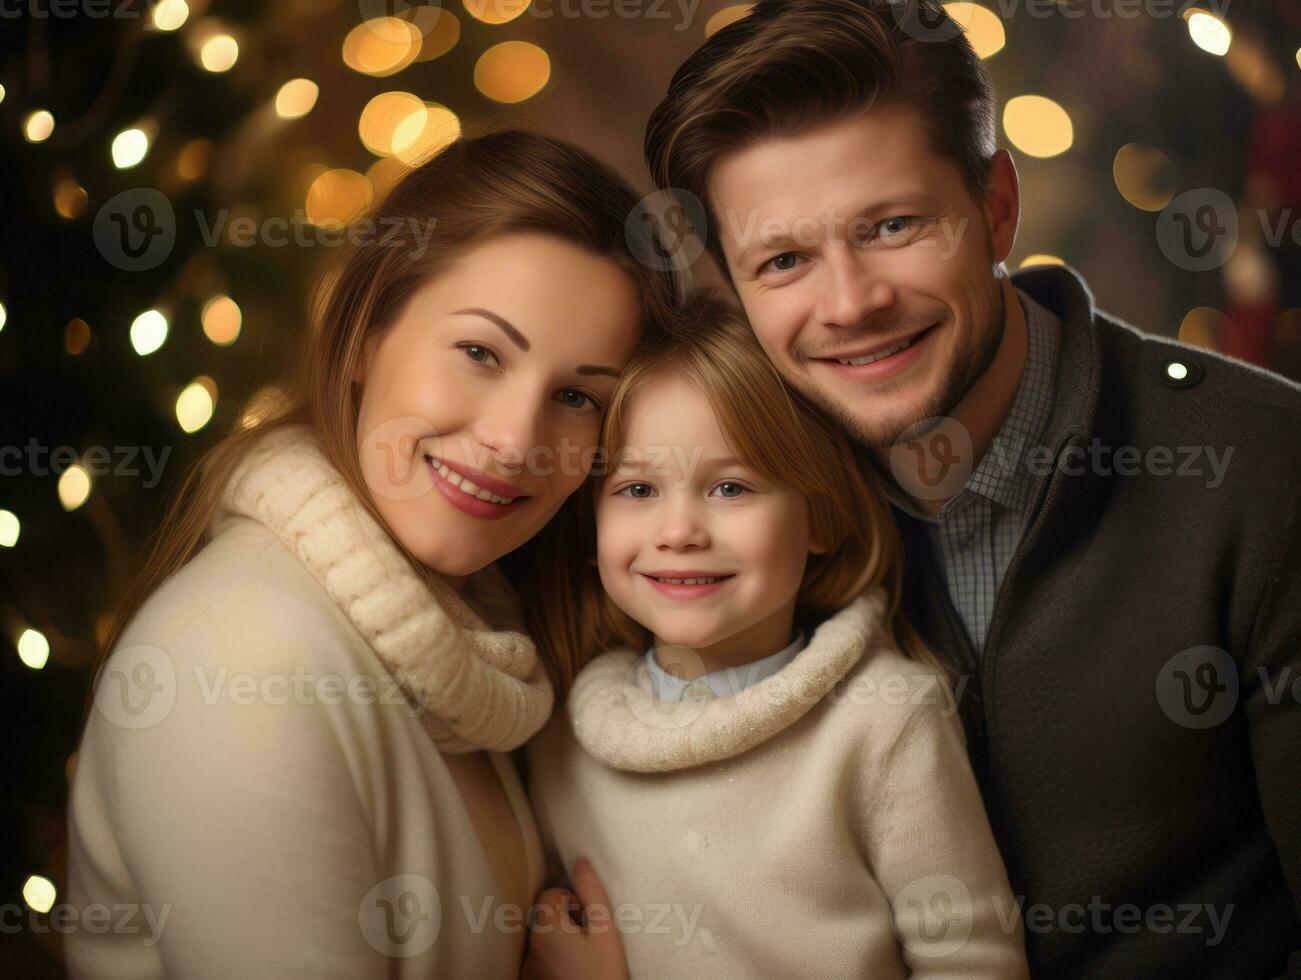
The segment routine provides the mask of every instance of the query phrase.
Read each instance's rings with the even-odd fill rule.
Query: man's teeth
[[[443,463],[430,457],[426,457],[444,479],[464,492],[479,499],[499,504],[508,504],[518,498],[509,498],[496,495],[485,489],[479,487],[470,480],[451,470]]]
[[[727,576],[719,576],[717,577],[687,578],[675,578],[655,577],[658,582],[669,584],[684,584],[689,585],[712,584]]]
[[[910,346],[916,338],[908,339],[893,347],[854,359],[837,359],[840,364],[850,366],[857,366],[872,363],[890,356]]]

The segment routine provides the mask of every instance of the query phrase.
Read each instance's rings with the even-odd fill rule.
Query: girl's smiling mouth
[[[735,573],[717,573],[701,570],[658,570],[651,573],[639,573],[654,589],[667,597],[675,599],[691,599],[706,596],[718,591],[729,581],[735,577]]]

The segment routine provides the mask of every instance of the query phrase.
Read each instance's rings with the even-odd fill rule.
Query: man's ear
[[[1005,149],[998,149],[992,158],[985,188],[983,205],[987,225],[990,231],[995,263],[1003,263],[1010,254],[1014,245],[1019,219],[1019,182],[1014,162],[1009,151]]]

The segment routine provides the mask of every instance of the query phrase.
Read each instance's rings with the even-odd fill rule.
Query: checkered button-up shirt
[[[950,596],[977,653],[982,651],[998,589],[1022,535],[1036,476],[1025,463],[1026,455],[1041,437],[1052,411],[1062,323],[1057,315],[1017,289],[1027,322],[1027,349],[1025,365],[1009,413],[990,446],[957,494],[945,502],[935,518],[925,514],[887,480],[887,492],[899,518],[919,522],[931,544],[933,556],[942,568]]]

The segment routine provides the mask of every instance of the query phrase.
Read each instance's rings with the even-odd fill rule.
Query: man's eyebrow
[[[931,197],[922,191],[911,194],[903,194],[873,202],[862,207],[848,221],[853,221],[872,213],[894,208],[927,205],[931,202]],[[740,264],[755,252],[785,245],[794,242],[792,236],[785,234],[778,234],[762,238],[748,246],[739,253],[736,263]]]
[[[453,314],[465,314],[479,316],[488,320],[498,326],[521,350],[529,351],[531,344],[515,326],[494,312],[481,308],[466,308],[454,311]],[[575,371],[581,375],[607,375],[617,379],[621,376],[621,372],[613,367],[593,365],[580,365]]]

